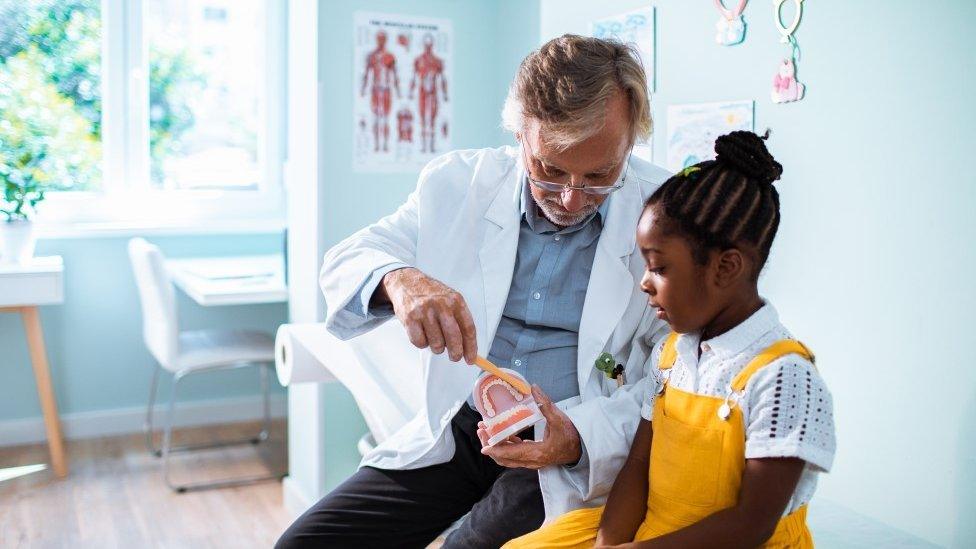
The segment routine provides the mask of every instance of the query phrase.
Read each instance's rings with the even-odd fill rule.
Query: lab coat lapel
[[[503,184],[487,209],[484,217],[488,222],[480,249],[479,256],[484,288],[485,325],[478,330],[478,346],[480,354],[487,356],[503,311],[511,283],[515,264],[519,233],[519,206],[521,183],[524,173],[520,166]]]
[[[597,395],[588,395],[586,389],[590,377],[597,374],[593,363],[602,352],[609,338],[625,311],[633,294],[635,280],[628,267],[629,259],[634,249],[636,236],[636,224],[643,206],[636,176],[632,171],[628,176],[629,181],[623,188],[611,195],[604,226],[599,238],[586,294],[580,325],[578,349],[578,380],[581,394],[586,398]]]

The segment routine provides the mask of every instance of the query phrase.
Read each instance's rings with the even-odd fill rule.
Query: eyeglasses
[[[582,186],[574,186],[570,185],[544,181],[533,178],[529,169],[529,163],[525,153],[528,146],[524,137],[522,141],[523,161],[526,167],[527,178],[532,185],[547,192],[560,193],[570,190],[579,191],[588,195],[599,196],[606,196],[623,187],[625,183],[627,171],[629,170],[629,161],[632,150],[627,154],[627,161],[620,175],[620,179],[614,185],[590,184],[584,179]],[[534,152],[530,151],[532,158],[535,158]]]

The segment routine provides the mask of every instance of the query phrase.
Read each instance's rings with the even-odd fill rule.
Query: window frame
[[[62,233],[70,226],[83,231],[86,226],[98,226],[101,233],[106,226],[161,228],[205,228],[209,226],[240,226],[244,231],[249,227],[284,226],[283,171],[286,147],[286,3],[278,0],[264,0],[266,44],[264,98],[259,123],[258,157],[262,175],[255,190],[195,189],[161,190],[150,187],[149,126],[148,46],[143,29],[144,0],[101,0],[102,19],[101,62],[102,124],[102,178],[100,191],[51,191],[39,206],[37,223]]]

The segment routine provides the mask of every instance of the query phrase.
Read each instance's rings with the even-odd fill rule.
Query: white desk
[[[267,255],[265,256],[246,256],[211,258],[173,259],[165,261],[168,271],[174,283],[197,303],[202,306],[237,305],[288,302],[288,291],[284,274],[284,259],[282,255]]]
[[[38,311],[38,305],[57,304],[63,302],[63,262],[60,256],[34,258],[30,263],[20,265],[0,264],[0,312],[20,313],[24,324],[26,336],[44,419],[52,466],[56,476],[63,477],[67,475],[67,465],[63,444],[63,437],[54,394],[52,389],[48,363]]]

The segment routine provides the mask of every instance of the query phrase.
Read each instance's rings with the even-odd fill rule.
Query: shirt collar
[[[764,302],[763,306],[740,324],[720,335],[703,342],[719,357],[730,357],[741,353],[763,336],[779,325],[778,313],[771,304]]]
[[[703,342],[700,339],[700,332],[681,334],[676,343],[676,351],[682,362],[690,368],[694,369],[699,361],[699,348],[713,352],[716,357],[722,359],[735,356],[743,352],[752,344],[779,325],[778,313],[771,304],[765,301],[763,306],[744,321],[738,325],[726,332]]]
[[[538,208],[531,194],[530,183],[526,176],[522,187],[520,205],[520,213],[533,231],[538,233],[547,232],[555,232],[559,234],[566,234],[578,231],[596,218],[602,226],[606,221],[608,206],[612,196],[608,196],[598,208],[597,212],[576,225],[559,229],[547,219],[539,213]]]

